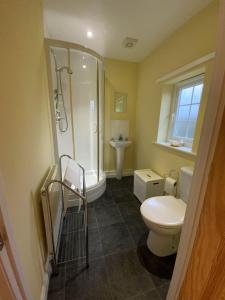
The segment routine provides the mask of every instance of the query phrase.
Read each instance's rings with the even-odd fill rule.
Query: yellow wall
[[[108,171],[116,169],[116,161],[115,150],[109,145],[110,135],[110,120],[129,120],[129,138],[134,142],[135,114],[135,109],[137,86],[137,64],[135,63],[116,60],[110,59],[105,59],[105,106],[104,139],[104,170]],[[118,113],[114,112],[114,92],[122,92],[128,94],[127,99],[127,109],[125,113]],[[135,160],[134,155],[134,143],[130,147],[126,149],[126,152],[124,164],[124,169],[133,169]]]
[[[174,169],[178,170],[182,166],[186,166],[193,165],[193,160],[183,154],[178,154],[151,143],[156,140],[159,122],[159,118],[161,99],[161,85],[156,84],[156,80],[162,76],[215,50],[215,45],[218,11],[218,2],[214,1],[212,4],[195,16],[181,27],[158,48],[139,64],[138,71],[138,90],[137,103],[136,126],[136,168],[145,168],[150,167],[162,175],[168,173],[169,170]],[[207,74],[207,81],[211,74]],[[211,66],[207,70],[211,71]],[[199,133],[196,135],[199,137]]]
[[[32,300],[39,300],[40,298],[43,275],[43,266],[46,254],[43,230],[43,221],[41,215],[41,208],[39,190],[41,184],[52,161],[50,128],[49,124],[47,86],[44,52],[44,44],[42,26],[42,6],[40,0],[28,0],[14,1],[0,1],[1,70],[0,75],[1,88],[0,121],[0,135],[1,139],[0,156],[1,171],[3,178],[9,217],[11,221],[16,243],[26,279],[29,287]]]

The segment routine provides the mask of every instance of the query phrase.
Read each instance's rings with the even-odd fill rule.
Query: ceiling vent
[[[123,42],[123,46],[126,48],[132,48],[137,44],[138,40],[138,39],[127,37],[126,37]]]

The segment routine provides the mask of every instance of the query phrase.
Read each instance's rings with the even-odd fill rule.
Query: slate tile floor
[[[119,181],[115,179],[107,179],[107,189],[103,196],[94,202],[88,205],[89,241],[89,246],[90,264],[89,269],[85,269],[85,262],[84,253],[80,247],[75,246],[82,243],[83,234],[81,225],[82,214],[75,223],[72,214],[67,214],[63,226],[59,258],[62,262],[65,258],[76,258],[76,260],[59,265],[59,275],[51,278],[49,288],[48,300],[161,300],[165,299],[169,285],[170,279],[165,279],[172,271],[175,258],[157,261],[149,251],[146,246],[147,230],[142,220],[140,213],[140,203],[133,194],[133,176],[126,177]],[[160,269],[170,269],[169,274],[158,275],[151,273],[151,269],[159,269],[160,265]],[[156,262],[157,266],[153,267]]]

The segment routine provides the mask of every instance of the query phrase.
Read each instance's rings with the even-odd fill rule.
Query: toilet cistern
[[[111,140],[110,143],[111,146],[116,149],[116,160],[117,172],[116,177],[117,179],[121,179],[122,177],[122,171],[123,167],[124,157],[125,148],[126,148],[131,145],[132,142],[127,140]]]

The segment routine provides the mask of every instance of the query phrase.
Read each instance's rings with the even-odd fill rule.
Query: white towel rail
[[[84,226],[85,242],[86,262],[86,266],[89,267],[88,246],[88,232],[87,209],[86,187],[85,182],[85,171],[83,167],[73,160],[70,156],[65,154],[61,156],[59,160],[60,174],[60,179],[57,179],[57,169],[55,165],[48,174],[41,190],[43,210],[45,222],[46,234],[48,246],[48,250],[51,257],[52,266],[53,270],[53,274],[57,274],[57,254],[60,229],[61,226],[55,230],[55,213],[53,209],[54,205],[55,198],[51,199],[51,195],[55,190],[55,186],[61,186],[61,198],[59,193],[58,201],[57,214],[61,206],[61,212],[64,211],[65,213],[64,200],[64,190],[70,191],[74,196],[78,198],[83,205],[84,213]],[[62,159],[66,156],[69,160],[64,177],[62,174]],[[80,170],[82,174],[82,185],[79,178],[78,181]],[[59,222],[60,225],[63,222]],[[62,213],[59,215],[62,216]],[[62,219],[60,216],[60,220]]]

